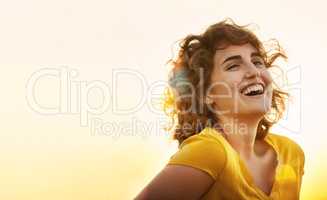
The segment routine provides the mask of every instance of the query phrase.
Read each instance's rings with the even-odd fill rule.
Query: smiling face
[[[272,80],[263,60],[259,53],[251,44],[248,43],[243,45],[230,45],[226,48],[217,50],[214,59],[214,67],[211,76],[211,83],[208,90],[208,98],[214,102],[214,108],[216,112],[221,115],[246,116],[252,115],[253,116],[262,116],[271,108],[272,96]]]

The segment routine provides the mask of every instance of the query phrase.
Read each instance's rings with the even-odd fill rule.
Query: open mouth
[[[241,94],[245,95],[246,96],[258,96],[264,93],[264,85],[261,83],[253,83],[255,84],[250,84],[241,89]]]

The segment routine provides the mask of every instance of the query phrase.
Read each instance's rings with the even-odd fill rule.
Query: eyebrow
[[[223,64],[231,60],[237,60],[243,58],[239,55],[234,55],[236,56],[231,56],[225,59],[222,64]],[[251,57],[257,57],[255,56],[260,57],[261,57],[260,53],[256,52],[252,52],[254,53],[251,53]]]

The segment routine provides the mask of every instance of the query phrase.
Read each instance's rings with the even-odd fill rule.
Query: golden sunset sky
[[[95,0],[91,1],[63,0],[54,1],[40,0],[13,0],[0,2],[0,46],[1,88],[0,165],[0,199],[13,200],[123,200],[132,199],[165,165],[169,158],[177,149],[177,143],[170,140],[168,135],[162,128],[168,120],[156,105],[156,99],[162,91],[162,83],[166,81],[168,69],[165,63],[172,55],[176,41],[191,33],[198,34],[208,26],[228,17],[241,25],[254,23],[253,28],[262,40],[276,38],[284,48],[289,58],[288,62],[282,66],[288,77],[288,83],[281,86],[294,96],[284,119],[272,129],[277,133],[288,136],[300,144],[305,152],[306,160],[301,199],[306,200],[327,200],[327,136],[325,129],[327,69],[326,64],[327,28],[325,20],[327,17],[325,1],[320,0],[304,1],[260,1],[209,0],[197,1],[192,0],[140,1],[125,0],[117,1]],[[284,78],[277,74],[276,79]]]

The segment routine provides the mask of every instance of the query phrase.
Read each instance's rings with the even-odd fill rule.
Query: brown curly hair
[[[280,57],[288,59],[279,44],[277,40],[268,40],[269,49],[265,48],[264,43],[260,41],[254,33],[248,29],[248,25],[242,26],[236,24],[229,18],[210,26],[202,34],[196,35],[191,34],[184,38],[179,44],[180,48],[176,59],[170,59],[167,63],[172,66],[169,74],[170,85],[164,89],[163,109],[165,113],[172,121],[172,125],[166,128],[167,132],[172,130],[172,139],[178,141],[179,145],[187,138],[202,131],[206,127],[210,127],[214,126],[219,128],[219,120],[215,114],[209,109],[208,105],[204,103],[203,95],[200,95],[201,91],[207,91],[210,83],[210,75],[213,69],[213,58],[217,47],[226,47],[229,45],[240,45],[248,43],[252,45],[257,50],[264,60],[266,67],[268,68],[272,67],[275,60]],[[285,103],[289,93],[280,90],[276,85],[273,86],[272,106],[268,116],[267,113],[259,123],[257,130],[256,139],[263,139],[267,134],[272,125],[280,119],[285,109]],[[192,85],[193,91],[188,88],[175,86],[180,82],[186,81]],[[185,72],[184,79],[177,78],[174,76],[182,71]],[[204,80],[199,79],[201,72]],[[269,118],[274,115],[274,119]],[[173,85],[171,81],[175,81]]]

